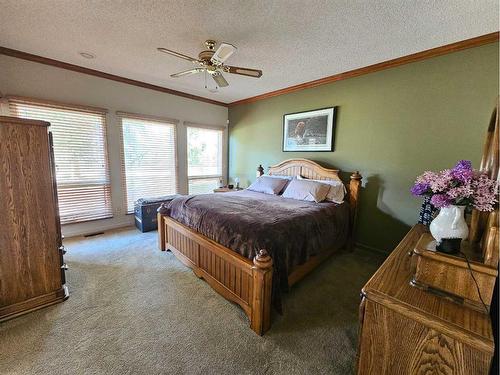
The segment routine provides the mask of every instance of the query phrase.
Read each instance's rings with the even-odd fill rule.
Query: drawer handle
[[[65,246],[63,245],[58,248],[60,252],[62,252],[63,255],[67,253],[66,249],[65,251]]]
[[[69,268],[67,264],[65,262],[61,267],[61,269],[66,270],[70,269]]]

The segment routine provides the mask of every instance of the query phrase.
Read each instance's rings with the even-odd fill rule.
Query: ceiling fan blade
[[[228,72],[229,73],[242,75],[256,78],[260,78],[262,76],[262,72],[263,71],[254,69],[238,67],[230,66],[224,66],[224,71]]]
[[[237,49],[235,46],[228,43],[221,43],[219,47],[211,58],[211,62],[217,65],[220,65],[224,63]]]
[[[173,74],[170,75],[170,77],[175,78],[177,78],[194,74],[204,71],[204,69],[202,68],[196,68]]]
[[[162,47],[156,49],[159,51],[177,57],[190,61],[194,63],[199,63],[199,60],[191,57],[174,51],[164,48],[160,48]]]
[[[214,74],[213,73],[212,77],[219,87],[226,87],[229,85],[225,78],[224,77],[220,72],[218,72]]]

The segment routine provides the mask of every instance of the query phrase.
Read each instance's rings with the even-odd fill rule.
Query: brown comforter
[[[247,258],[252,259],[259,249],[266,249],[273,259],[274,266],[273,283],[273,303],[280,311],[280,290],[288,290],[288,275],[294,266],[302,264],[311,257],[325,250],[338,249],[344,245],[348,236],[349,208],[347,203],[339,204],[327,202],[317,203],[283,198],[283,197],[244,190],[230,193],[181,196],[171,201],[169,205],[160,209],[161,213],[168,216]]]

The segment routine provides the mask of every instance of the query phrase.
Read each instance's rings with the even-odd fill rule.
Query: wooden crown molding
[[[499,32],[492,33],[469,39],[434,48],[382,62],[368,66],[337,74],[319,79],[277,90],[229,103],[229,108],[241,104],[246,104],[277,96],[291,93],[310,88],[375,72],[390,68],[399,66],[451,53],[499,41]]]
[[[21,51],[0,46],[0,54],[52,66],[89,75],[107,79],[122,83],[153,90],[182,97],[207,103],[227,107],[229,104],[221,102],[175,90],[164,87],[143,82],[88,68],[41,56]]]
[[[230,103],[226,103],[151,84],[80,66],[20,51],[0,46],[0,54],[40,63],[82,73],[140,87],[195,100],[226,107],[231,107],[242,104],[245,104],[318,86],[391,68],[455,52],[474,47],[496,42],[499,40],[499,31],[488,34],[419,52],[379,63],[307,82],[236,101]]]

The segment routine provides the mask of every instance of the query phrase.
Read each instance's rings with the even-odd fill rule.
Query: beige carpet
[[[124,229],[85,239],[81,238],[66,240],[67,258],[70,269],[67,275],[71,296],[66,302],[0,324],[0,374],[349,374],[353,372],[357,342],[359,291],[382,261],[381,255],[362,250],[336,255],[296,286],[284,298],[284,316],[274,315],[272,329],[261,338],[249,329],[247,319],[239,307],[225,300],[176,260],[170,252],[160,252],[156,246],[156,232],[142,234],[134,229]]]

